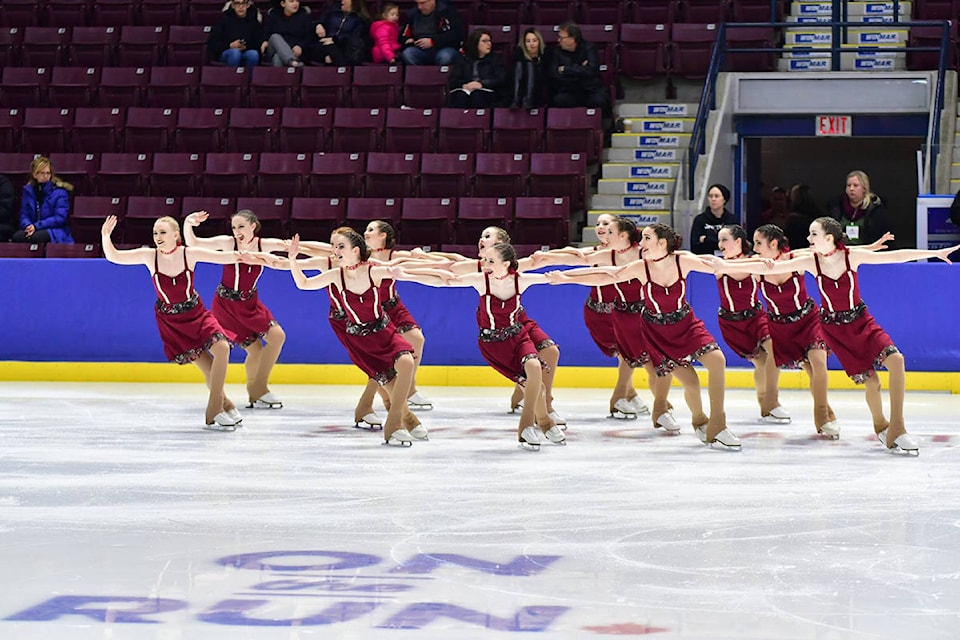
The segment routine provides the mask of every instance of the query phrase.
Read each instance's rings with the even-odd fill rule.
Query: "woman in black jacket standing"
[[[507,86],[507,73],[505,63],[500,55],[492,52],[492,37],[489,30],[481,28],[473,31],[464,44],[464,55],[457,62],[449,77],[448,86],[448,106],[459,108],[487,108],[506,105],[508,101]]]
[[[856,169],[847,174],[844,194],[828,204],[828,215],[840,222],[848,239],[848,244],[855,245],[871,244],[877,241],[886,233],[894,231],[890,215],[878,195],[872,192],[869,179],[865,172]]]
[[[731,194],[729,188],[720,184],[713,184],[708,190],[707,196],[708,204],[704,211],[693,219],[691,230],[691,251],[696,254],[712,254],[717,255],[719,251],[718,236],[720,230],[725,226],[739,224],[739,220],[726,208]]]

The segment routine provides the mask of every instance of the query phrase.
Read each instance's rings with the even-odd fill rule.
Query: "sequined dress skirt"
[[[659,375],[666,375],[678,366],[690,365],[708,352],[719,349],[719,345],[706,328],[702,321],[697,318],[688,307],[681,313],[658,315],[646,312],[642,313],[643,323],[643,330],[646,337],[651,361]]]
[[[808,358],[808,352],[812,349],[828,350],[822,331],[817,306],[809,299],[803,308],[794,313],[778,315],[768,315],[768,326],[773,345],[774,356],[777,367],[799,369]]]
[[[737,314],[731,314],[724,309],[720,310],[718,322],[722,337],[731,350],[739,356],[746,359],[755,358],[761,350],[760,344],[771,337],[766,314],[762,308],[753,308]]]
[[[211,312],[206,309],[198,296],[185,302],[170,305],[158,300],[155,306],[156,321],[167,359],[178,364],[187,364],[194,361],[215,342],[227,339],[224,331]]]
[[[531,358],[539,359],[537,347],[527,327],[522,324],[518,323],[504,329],[493,332],[481,328],[478,344],[482,356],[491,367],[509,380],[521,384],[525,383],[526,377],[524,369],[525,362]],[[541,367],[545,366],[541,360]]]
[[[863,383],[883,366],[883,362],[889,355],[898,351],[891,338],[879,325],[867,310],[866,305],[862,305],[858,310],[831,314],[821,309],[821,327],[828,346],[836,356],[848,376],[856,383]]]
[[[217,290],[217,294],[212,301],[211,309],[215,317],[222,327],[230,342],[245,348],[264,337],[271,326],[276,323],[271,313],[261,301],[255,290],[251,292],[239,292],[225,288],[220,285]]]
[[[613,321],[613,305],[609,303],[599,303],[589,298],[583,308],[584,323],[592,339],[603,354],[609,357],[617,356],[618,350]]]

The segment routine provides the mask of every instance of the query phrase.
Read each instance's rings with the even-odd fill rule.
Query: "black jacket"
[[[258,50],[264,39],[263,27],[258,19],[258,12],[255,7],[251,6],[243,20],[231,9],[225,10],[212,28],[207,42],[207,46],[211,60],[219,60],[223,52],[229,47],[231,42],[239,39],[245,41],[248,49]]]
[[[264,36],[267,40],[274,33],[280,34],[291,47],[300,46],[306,53],[317,41],[315,28],[316,22],[302,5],[295,14],[286,17],[281,9],[274,9],[269,12],[266,18],[264,28]]]
[[[723,215],[718,219],[708,209],[694,217],[692,222],[690,243],[692,252],[696,254],[713,254],[719,250],[718,241],[719,230],[725,226],[739,224],[739,220],[732,213],[725,209]],[[700,236],[705,236],[704,242],[700,242]]]
[[[604,88],[601,81],[599,59],[595,49],[591,43],[581,41],[576,49],[571,52],[565,51],[558,45],[551,48],[547,56],[546,73],[552,92],[587,93],[598,91],[603,92]],[[564,71],[559,71],[562,66]]]
[[[438,1],[434,10],[429,16],[435,21],[435,35],[433,36],[434,48],[438,49],[447,48],[460,49],[464,38],[464,32],[462,20],[456,9],[442,1]],[[416,40],[417,36],[413,30],[415,21],[420,12],[415,6],[407,14],[405,27],[400,31],[399,42],[405,45],[408,39]]]
[[[464,56],[460,57],[448,76],[448,90],[454,90],[471,81],[476,80],[480,81],[485,88],[493,91],[495,95],[495,104],[504,105],[508,100],[508,76],[506,67],[503,59],[499,54],[492,52],[478,60]]]
[[[15,206],[15,202],[16,196],[14,187],[11,181],[5,175],[0,175],[0,242],[5,242],[9,240],[11,235],[20,228],[18,223],[17,210]]]
[[[846,216],[842,203],[846,195],[842,195],[831,202],[827,206],[828,215],[839,221],[843,227],[844,232],[848,235],[850,245],[857,245],[870,244],[880,239],[884,233],[893,231],[892,218],[881,201],[875,201],[866,209],[864,214],[854,222]],[[850,237],[848,226],[858,227],[858,238]]]

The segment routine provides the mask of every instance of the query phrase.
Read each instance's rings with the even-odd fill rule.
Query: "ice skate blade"
[[[385,440],[383,444],[388,446],[403,447],[408,447],[412,446],[413,438],[409,431],[405,429],[399,429],[391,434],[389,438]]]
[[[721,450],[736,451],[741,451],[741,443],[740,438],[727,429],[721,430],[713,440],[708,441],[706,431],[706,425],[694,428],[701,442],[712,448]]]
[[[519,403],[515,405],[511,405],[509,412],[511,414],[517,413],[522,411],[523,405],[521,401],[520,403]]]
[[[639,416],[635,413],[627,413],[620,411],[616,410],[612,410],[609,415],[608,418],[623,420],[636,420]]]
[[[375,413],[371,412],[362,417],[359,421],[356,421],[354,427],[371,431],[380,430],[382,429],[382,420]]]
[[[892,447],[888,447],[888,452],[895,455],[914,457],[919,455],[919,447],[916,441],[910,435],[905,433],[897,437]]]
[[[250,402],[247,406],[247,408],[260,409],[279,409],[283,407],[282,403],[277,396],[275,396],[272,392],[268,392],[254,401]]]
[[[549,418],[559,427],[565,431],[567,423],[565,418],[561,417],[556,411],[552,411],[548,413]]]
[[[764,415],[766,416],[762,416],[757,420],[761,423],[772,424],[789,424],[791,421],[791,417],[777,417],[771,414]]]
[[[232,432],[236,430],[237,424],[226,412],[221,412],[216,415],[213,422],[203,426],[203,430],[226,432]]]
[[[418,392],[411,395],[408,399],[408,407],[413,410],[428,411],[433,409],[433,402]]]

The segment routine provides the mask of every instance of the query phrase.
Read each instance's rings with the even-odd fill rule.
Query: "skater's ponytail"
[[[631,246],[637,244],[639,240],[640,233],[633,221],[627,218],[622,218],[618,216],[613,220],[613,224],[617,229],[618,233],[627,233],[629,242]]]
[[[518,268],[518,262],[515,249],[511,244],[503,242],[499,242],[492,247],[492,248],[501,261],[509,262],[509,271],[516,271]]]
[[[667,254],[672,253],[680,248],[682,244],[682,239],[671,226],[661,223],[656,223],[645,227],[650,229],[658,239],[662,239],[666,241]]]
[[[385,234],[384,245],[384,249],[393,249],[396,244],[396,234],[394,228],[387,222],[380,220],[375,220],[370,223],[376,226],[377,231]]]
[[[846,245],[849,241],[849,239],[843,230],[841,223],[835,219],[829,216],[822,216],[813,221],[820,225],[823,230],[825,236],[832,236],[836,247],[841,250],[845,249]]]
[[[745,255],[752,252],[752,243],[744,228],[742,226],[734,224],[736,225],[726,225],[721,229],[728,232],[734,240],[739,240],[741,244],[741,254]]]

